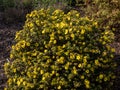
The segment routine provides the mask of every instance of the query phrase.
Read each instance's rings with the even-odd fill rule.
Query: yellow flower
[[[56,73],[56,76],[59,76],[59,73]]]
[[[87,63],[87,59],[85,57],[83,60],[84,63]]]
[[[70,20],[70,18],[71,17],[67,16],[67,19]]]
[[[25,47],[25,43],[27,43],[23,40],[21,41],[17,44],[18,46],[19,47],[25,48],[23,47]]]
[[[65,67],[66,70],[68,70],[69,66],[69,64],[66,64]]]
[[[67,47],[66,46],[65,43],[62,47],[63,48]]]
[[[30,43],[28,42],[25,44],[28,46],[30,46]]]
[[[105,82],[109,80],[108,79],[106,76],[104,79]]]
[[[44,52],[45,53],[48,51],[45,49]]]
[[[60,28],[62,28],[66,26],[66,23],[65,22],[61,22],[60,24]]]
[[[107,52],[105,51],[101,54],[104,56],[108,55],[107,54]]]
[[[113,48],[110,50],[113,52],[115,52],[115,49]]]
[[[36,56],[37,54],[37,52],[35,52],[31,54],[33,55],[31,56]]]
[[[77,55],[76,58],[78,60],[80,60],[81,56],[80,58],[80,55]]]
[[[72,24],[74,23],[70,22],[70,26],[72,26]]]
[[[88,84],[86,84],[86,88],[90,88],[90,85]]]
[[[20,49],[21,48],[17,45],[16,44],[15,48],[18,52]]]
[[[33,23],[29,23],[29,27],[33,27],[35,25]]]
[[[52,74],[55,74],[55,71],[52,71]]]
[[[90,88],[90,81],[86,79],[85,78],[84,83],[86,87],[86,88]]]
[[[53,44],[56,44],[58,42],[55,40],[54,39]]]
[[[76,36],[72,33],[71,36],[73,38]]]
[[[70,33],[72,30],[72,28],[70,28],[69,31]]]
[[[43,30],[42,33],[43,35],[45,32],[45,30]]]
[[[58,23],[56,23],[56,27],[58,27],[59,29],[60,24]]]
[[[14,57],[13,54],[10,54],[10,58],[12,59]]]
[[[61,89],[61,86],[58,86],[58,89]]]
[[[93,25],[97,26],[99,24],[96,22],[94,22]]]
[[[104,41],[101,43],[104,45],[107,43]]]
[[[13,82],[16,82],[16,80],[17,79],[13,78]]]
[[[8,81],[7,81],[9,85],[12,83],[12,79],[10,78],[9,77]]]
[[[95,65],[98,65],[96,66],[100,65],[99,61],[97,60],[95,60]]]
[[[52,13],[54,14],[58,14],[62,11],[60,10],[56,10]]]
[[[63,57],[61,57],[57,60],[59,64],[60,63],[63,64],[65,60],[65,58]]]
[[[15,39],[19,39],[18,38],[20,34],[21,33],[17,32],[16,33]]]
[[[85,78],[84,75],[81,75],[80,78],[83,79]]]
[[[84,34],[85,32],[86,31],[82,29],[81,32],[81,34]]]
[[[45,72],[42,70],[40,70],[40,74],[43,74]]]
[[[33,88],[35,86],[33,84],[27,83],[27,87],[29,87]]]
[[[73,73],[76,74],[77,74],[77,70],[76,67],[73,67]]]
[[[38,20],[36,20],[36,23],[39,27],[40,25],[40,21]]]
[[[109,56],[112,58],[115,56],[112,54]]]
[[[68,29],[66,29],[65,32],[65,34],[68,34]]]
[[[31,73],[29,72],[27,72],[27,76],[30,78],[31,77]]]
[[[75,59],[75,55],[72,53],[70,53],[70,59]]]
[[[78,17],[81,15],[78,13],[75,15]]]
[[[30,32],[34,32],[34,29],[32,28],[31,27]]]
[[[88,73],[89,73],[89,72],[88,68],[85,72]]]
[[[91,66],[91,64],[89,64],[88,63],[87,68],[90,68]]]
[[[25,63],[26,59],[24,56],[22,59]]]
[[[31,63],[32,62],[28,61],[28,65],[31,65]]]
[[[17,68],[13,69],[13,72],[16,73],[16,69]]]
[[[9,90],[6,88],[4,88],[4,90]]]
[[[102,74],[100,74],[99,77],[99,79],[103,79],[104,75]]]
[[[82,45],[85,45],[85,42],[83,42]]]
[[[20,82],[23,82],[23,78],[20,78]]]
[[[42,77],[42,80],[45,80],[45,77]]]
[[[23,83],[24,87],[26,84],[26,82],[24,80]]]
[[[21,83],[18,79],[17,84],[19,87]]]
[[[16,48],[14,47],[16,46],[12,46],[12,49]]]
[[[81,62],[79,65],[78,63],[78,67],[81,68],[82,66]]]
[[[34,78],[38,77],[34,74],[33,77]]]

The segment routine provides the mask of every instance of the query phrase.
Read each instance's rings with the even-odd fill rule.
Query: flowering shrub
[[[23,30],[18,31],[15,38],[16,44],[12,46],[12,50],[10,56],[12,62],[5,63],[5,72],[8,78],[6,90],[31,90],[29,89],[38,90],[51,90],[51,89],[55,90],[59,89],[64,90],[68,89],[69,90],[83,90],[87,89],[100,90],[110,87],[113,83],[112,83],[115,77],[114,73],[114,69],[116,65],[112,59],[113,57],[114,49],[109,46],[109,43],[115,38],[112,32],[108,30],[100,31],[97,23],[87,18],[81,18],[79,12],[72,10],[66,14],[60,10],[56,10],[52,12],[48,9],[46,10],[42,9],[37,11],[35,10],[26,16],[27,18]]]

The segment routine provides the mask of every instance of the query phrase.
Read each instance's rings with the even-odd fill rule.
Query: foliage
[[[87,15],[88,16],[96,20],[97,21],[99,21],[99,25],[102,27],[100,28],[105,27],[111,27],[109,28],[115,30],[115,32],[120,33],[120,0],[93,0],[92,2],[93,4],[88,6],[86,10],[85,8],[85,11]]]
[[[1,7],[3,13],[3,17],[2,15],[1,17],[3,21],[1,22],[8,25],[11,24],[21,23],[22,21],[22,24],[25,20],[25,17],[27,13],[31,12],[31,11],[33,8],[31,3],[33,2],[30,0],[21,0],[23,1],[19,0],[4,0],[2,6],[1,5],[2,9]]]
[[[8,78],[6,90],[43,90],[51,90],[51,89],[55,90],[59,89],[64,90],[68,89],[69,90],[77,90],[75,89],[82,90],[88,89],[95,90],[101,90],[107,88],[108,90],[113,83],[115,77],[114,73],[114,69],[116,65],[114,61],[112,60],[113,56],[114,49],[109,46],[109,42],[110,44],[114,38],[112,31],[107,30],[107,29],[103,31],[99,30],[97,23],[87,18],[81,18],[79,12],[72,10],[66,14],[61,10],[56,10],[52,12],[48,9],[42,9],[40,10],[35,10],[28,14],[23,30],[18,31],[15,38],[16,44],[12,46],[12,50],[10,56],[12,62],[7,62],[4,66],[5,72]]]
[[[70,8],[67,4],[68,4],[68,0],[33,0],[33,5],[34,9],[38,9],[38,10],[42,8],[47,9],[47,8],[51,8],[52,11],[56,10],[54,9],[59,9],[66,10]]]
[[[7,9],[11,7],[14,7],[15,5],[14,0],[0,0],[0,6],[2,11],[5,9]]]
[[[36,7],[43,8],[47,8],[51,6],[57,2],[57,0],[34,0],[34,6]]]
[[[71,7],[79,6],[83,6],[87,5],[93,1],[91,0],[68,0],[68,5],[73,6]]]
[[[3,0],[0,0],[0,11],[4,10],[3,9]]]

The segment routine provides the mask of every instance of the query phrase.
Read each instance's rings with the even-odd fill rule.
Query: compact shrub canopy
[[[112,83],[115,77],[114,73],[114,69],[116,65],[112,59],[113,57],[114,49],[109,46],[109,42],[110,44],[114,38],[114,36],[112,32],[108,30],[100,31],[97,22],[90,20],[86,17],[84,18],[80,17],[79,12],[72,10],[66,14],[61,10],[56,10],[52,12],[48,9],[42,9],[37,11],[35,10],[28,14],[23,30],[18,31],[15,38],[16,44],[12,46],[12,50],[10,54],[10,57],[12,61],[5,64],[5,72],[8,78],[6,90],[22,90],[20,89],[27,90],[37,90],[41,89],[45,90],[49,90],[53,89],[54,90],[62,89],[74,90],[78,89],[81,90],[90,89],[97,90],[107,88],[112,85]]]

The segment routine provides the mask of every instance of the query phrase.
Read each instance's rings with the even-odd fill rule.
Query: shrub
[[[15,38],[16,44],[12,46],[12,50],[10,56],[12,61],[5,63],[4,68],[6,74],[8,78],[6,90],[22,90],[20,89],[27,90],[51,90],[51,89],[55,90],[59,89],[64,90],[68,89],[69,90],[77,90],[75,89],[82,90],[88,89],[97,90],[101,90],[107,88],[108,90],[113,83],[115,77],[114,70],[116,65],[114,61],[112,60],[113,56],[114,49],[109,46],[109,42],[110,44],[114,38],[112,31],[107,30],[107,29],[103,31],[99,30],[97,23],[87,18],[81,18],[77,11],[72,10],[66,14],[61,10],[56,10],[52,13],[49,9],[42,9],[37,11],[35,10],[28,14],[23,30],[18,31]]]
[[[51,11],[53,11],[57,9],[61,9],[67,12],[69,9],[70,11],[70,7],[68,5],[69,1],[68,3],[68,0],[34,0],[33,3],[34,9],[38,9],[38,10],[42,8],[47,9],[47,8],[51,8]]]
[[[3,19],[2,23],[9,25],[15,24],[22,23],[24,22],[26,18],[25,17],[28,12],[24,10],[24,12],[22,9],[18,8],[19,9],[15,8],[9,8],[5,10],[3,14]],[[11,14],[11,12],[12,12],[12,13]]]
[[[31,12],[33,8],[32,5],[32,0],[21,0],[23,1],[19,0],[10,0],[10,3],[9,0],[5,0],[2,2],[4,2],[2,6],[4,6],[3,9],[4,9],[3,12],[4,15],[1,17],[3,21],[1,22],[8,25],[22,23],[25,21],[25,17],[27,13]]]
[[[102,27],[100,28],[104,27],[108,27],[114,31],[117,33],[115,34],[120,33],[120,26],[119,28],[120,24],[120,0],[105,0],[107,1],[103,0],[93,0],[92,3],[94,4],[89,5],[87,9],[85,9],[85,11],[87,15],[88,16],[92,18],[94,18],[94,20],[99,21],[99,25]]]
[[[0,11],[3,11],[4,7],[3,9],[3,0],[0,0]]]
[[[75,7],[73,6],[86,6],[91,3],[92,3],[92,0],[68,0],[68,5]],[[81,8],[82,7],[80,7],[80,8]]]

